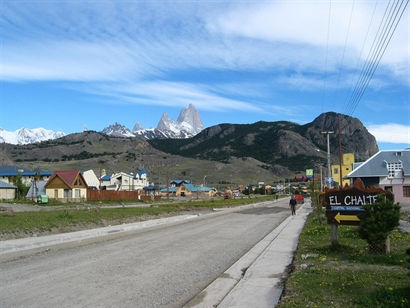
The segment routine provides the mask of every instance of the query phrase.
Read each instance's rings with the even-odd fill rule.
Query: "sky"
[[[333,111],[358,118],[376,138],[381,150],[410,148],[410,18],[408,0],[378,1],[345,0],[231,1],[216,0],[194,1],[168,1],[162,0],[140,1],[106,1],[0,0],[0,127],[11,132],[20,128],[44,128],[67,133],[81,132],[85,126],[90,130],[100,131],[116,121],[132,129],[137,122],[145,128],[156,127],[164,111],[175,121],[181,109],[192,103],[199,112],[205,127],[223,123],[253,123],[259,121],[289,121],[304,124],[312,121],[323,112]],[[371,79],[360,97],[357,91],[364,84],[363,73],[373,51],[379,51],[380,56]],[[400,13],[390,19],[396,23],[385,36],[381,36],[386,14],[395,10]],[[376,49],[378,37],[384,38],[386,50]]]

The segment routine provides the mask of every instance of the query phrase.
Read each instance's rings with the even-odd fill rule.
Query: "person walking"
[[[296,206],[297,202],[295,198],[295,196],[292,196],[289,203],[291,210],[291,214],[294,215],[296,214],[295,211]]]

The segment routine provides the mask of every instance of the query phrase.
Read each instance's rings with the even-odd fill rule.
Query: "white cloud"
[[[323,56],[327,43],[329,44],[329,61],[341,61],[343,48],[345,44],[347,33],[349,32],[346,49],[345,60],[344,64],[357,58],[366,42],[362,55],[363,60],[367,55],[381,21],[388,2],[356,1],[351,20],[350,31],[348,31],[349,18],[353,1],[333,1],[331,7],[329,40],[327,40],[329,5],[329,1],[269,1],[260,3],[248,3],[212,18],[208,22],[208,27],[211,31],[248,38],[288,44],[322,47]],[[381,62],[390,65],[408,63],[410,56],[409,30],[410,16],[405,13]],[[316,53],[316,63],[322,65],[318,60],[323,58]],[[372,17],[374,8],[375,12],[373,22]],[[337,55],[333,49],[339,49]],[[369,28],[369,34],[366,40],[366,35]]]
[[[376,140],[379,142],[393,143],[408,144],[410,145],[410,126],[407,126],[399,124],[391,123],[387,123],[389,124],[371,125],[367,128],[371,134],[375,136]]]
[[[142,104],[149,105],[176,106],[184,107],[190,103],[194,103],[197,108],[202,110],[219,111],[223,111],[236,110],[262,113],[264,110],[258,106],[258,102],[247,102],[229,98],[213,93],[209,90],[208,86],[192,85],[194,84],[171,82],[141,82],[137,83],[107,83],[82,86],[82,90],[98,95],[115,98],[120,103]]]

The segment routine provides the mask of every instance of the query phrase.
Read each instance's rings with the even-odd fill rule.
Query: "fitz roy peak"
[[[177,121],[175,121],[169,117],[167,112],[164,112],[156,128],[145,129],[138,123],[135,124],[132,132],[124,126],[117,123],[106,128],[102,132],[110,136],[127,137],[133,137],[138,136],[148,140],[157,138],[161,139],[176,138],[180,139],[193,137],[204,129],[204,127],[199,114],[191,103],[188,107],[183,109],[180,113]]]

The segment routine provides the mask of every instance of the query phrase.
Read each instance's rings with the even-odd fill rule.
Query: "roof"
[[[78,170],[60,170],[58,171],[54,171],[53,175],[52,175],[47,183],[51,182],[54,178],[58,176],[60,178],[70,187],[72,187],[73,186],[75,181],[79,174],[82,178],[81,172]]]
[[[175,179],[177,180],[172,180],[170,181],[171,185],[173,183],[177,185],[178,186],[182,184],[182,183],[186,184],[190,184],[192,182],[189,180],[183,180]]]
[[[163,188],[159,191],[164,192],[171,192],[169,193],[176,192],[178,188],[179,187],[169,187],[167,188]]]
[[[108,175],[105,175],[99,179],[102,181],[109,181],[110,180],[112,175],[110,174],[106,174]]]
[[[375,177],[388,176],[387,163],[395,163],[400,162],[402,163],[404,175],[410,175],[410,150],[396,150],[380,151],[371,157],[347,175],[348,178],[367,177]]]
[[[5,181],[0,181],[0,189],[16,189],[17,187],[8,183],[4,182]]]
[[[37,181],[37,182],[32,184],[29,189],[26,195],[26,197],[30,198],[35,197],[39,195],[46,195],[45,186],[47,182],[48,181]],[[36,189],[34,186],[36,183]]]
[[[202,186],[196,186],[192,184],[184,184],[185,187],[192,192],[207,192],[211,190],[215,190],[215,188],[214,187]]]
[[[149,177],[149,174],[144,168],[142,169],[138,172],[138,174],[140,177],[144,174],[146,174],[147,177]]]
[[[19,174],[19,170],[21,171],[20,174],[22,176],[35,176],[37,172],[35,171],[29,170],[25,170],[16,166],[0,166],[0,176],[16,176]],[[38,171],[38,174],[42,176],[51,176],[53,172],[47,171]]]

